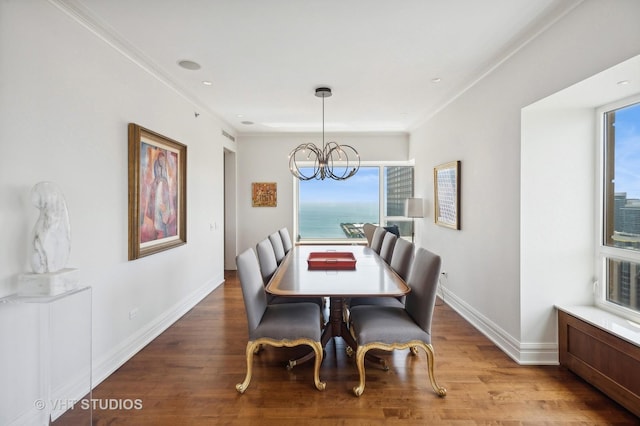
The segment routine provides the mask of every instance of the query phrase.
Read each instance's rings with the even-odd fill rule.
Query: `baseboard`
[[[143,348],[157,337],[173,324],[214,290],[222,284],[224,280],[217,282],[214,280],[210,280],[193,292],[186,298],[143,328],[124,341],[108,353],[94,361],[93,372],[93,380],[92,387],[94,388],[108,377]]]
[[[466,320],[483,334],[511,358],[520,365],[558,365],[558,345],[555,343],[522,343],[496,324],[476,310],[445,287],[441,285],[440,289],[443,300]]]

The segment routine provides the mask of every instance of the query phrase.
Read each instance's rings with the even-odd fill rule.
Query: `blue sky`
[[[378,202],[379,180],[379,171],[378,167],[361,167],[357,173],[352,177],[344,181],[337,181],[330,179],[320,180],[300,181],[300,203],[317,202]]]
[[[628,198],[640,198],[640,103],[616,112],[615,127],[616,134],[615,169],[615,192],[626,192]]]

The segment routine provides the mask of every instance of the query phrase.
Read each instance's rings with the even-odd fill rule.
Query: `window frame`
[[[378,180],[379,197],[378,216],[378,220],[384,223],[388,220],[401,221],[405,220],[410,221],[409,218],[402,216],[386,216],[386,202],[384,182],[384,168],[397,166],[414,168],[414,185],[413,192],[415,196],[415,184],[416,180],[415,169],[415,160],[400,160],[396,161],[361,161],[360,167],[379,167]],[[292,175],[293,185],[292,203],[293,207],[293,229],[294,235],[299,235],[299,180]],[[298,242],[304,244],[322,243],[323,244],[332,243],[341,244],[348,243],[352,244],[367,241],[364,239],[350,239],[345,237],[338,239],[303,239]],[[299,166],[304,167],[313,166],[314,162],[301,162]],[[339,166],[342,164],[336,161],[335,165]]]
[[[596,200],[596,215],[597,219],[595,264],[596,280],[594,288],[594,304],[599,308],[635,322],[640,322],[640,310],[625,307],[607,300],[609,272],[607,264],[609,259],[640,264],[640,250],[635,250],[619,247],[614,247],[607,245],[610,240],[606,232],[612,228],[607,219],[613,217],[613,201],[608,202],[607,197],[615,197],[615,191],[611,185],[612,176],[609,168],[613,165],[614,159],[608,156],[608,150],[606,113],[640,103],[640,94],[636,94],[604,105],[596,109],[596,122],[597,130],[596,134],[598,178],[598,192]]]

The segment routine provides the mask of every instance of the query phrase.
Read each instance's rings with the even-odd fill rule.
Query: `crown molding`
[[[515,55],[530,43],[585,1],[583,0],[563,0],[534,23],[518,37],[500,54],[494,58],[490,65],[476,73],[476,77],[471,79],[456,92],[438,107],[418,120],[407,129],[410,133],[425,124],[459,98]]]

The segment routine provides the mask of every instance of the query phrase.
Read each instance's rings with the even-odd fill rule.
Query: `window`
[[[412,236],[412,223],[406,217],[406,198],[413,198],[414,188],[414,168],[411,166],[388,166],[384,168],[384,181],[383,186],[385,193],[386,208],[385,209],[384,222],[386,226],[397,225],[401,236]]]
[[[297,190],[296,231],[297,241],[312,240],[365,240],[362,225],[367,222],[376,224],[397,225],[402,236],[411,236],[411,223],[405,216],[404,209],[405,199],[413,196],[413,166],[400,165],[396,166],[374,165],[361,167],[356,175],[344,181],[335,181],[330,179],[302,181],[295,180]]]
[[[600,281],[604,283],[598,304],[635,319],[640,315],[640,103],[637,99],[634,103],[602,109],[603,143],[603,188],[602,237],[600,247],[601,268]]]

